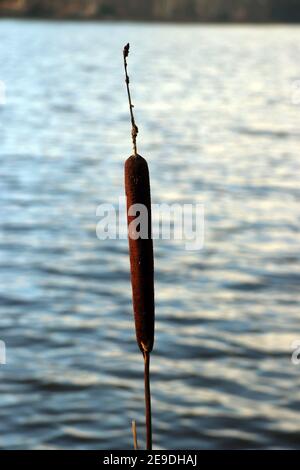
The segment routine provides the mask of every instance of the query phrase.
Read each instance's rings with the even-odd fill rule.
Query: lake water
[[[203,203],[205,207],[205,245],[202,251],[187,251],[181,242],[155,241],[156,287],[156,339],[152,362],[154,448],[159,449],[300,448],[300,366],[291,364],[292,342],[300,339],[300,213],[299,162],[300,139],[299,119],[300,103],[300,26],[221,26],[23,21],[1,20],[0,25],[0,53],[2,92],[0,111],[0,339],[6,343],[7,364],[0,366],[0,448],[5,449],[132,449],[131,420],[136,418],[141,445],[144,437],[143,362],[136,344],[132,315],[127,240],[98,240],[96,236],[96,207],[103,202],[117,204],[123,193],[123,164],[131,149],[128,109],[122,64],[122,48],[128,40],[132,46],[129,67],[137,122],[140,128],[139,151],[149,160],[153,203]]]

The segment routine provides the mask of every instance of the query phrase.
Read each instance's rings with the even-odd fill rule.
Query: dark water
[[[157,335],[152,363],[155,448],[300,448],[300,367],[291,363],[291,343],[300,338],[300,253],[299,124],[300,96],[296,97],[299,78],[300,27],[268,27],[190,26],[0,21],[0,80],[6,84],[6,103],[0,106],[0,225],[0,310],[0,339],[6,342],[8,364],[0,366],[0,447],[12,449],[105,449],[132,448],[130,421],[137,418],[139,437],[143,437],[143,399],[142,360],[134,340],[126,240],[99,241],[95,235],[97,205],[104,202],[116,203],[123,192],[123,161],[130,152],[130,133],[121,54],[124,43],[130,40],[134,52],[130,59],[136,115],[140,130],[140,151],[149,159],[154,202],[204,202],[206,214],[205,248],[199,252],[187,252],[179,242],[156,241]]]

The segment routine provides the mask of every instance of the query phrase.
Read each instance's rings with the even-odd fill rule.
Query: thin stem
[[[132,421],[132,430],[134,446],[134,450],[138,450],[138,444],[137,435],[136,422],[134,421]]]
[[[132,128],[132,133],[131,131],[132,137],[134,155],[137,156],[137,146],[136,139],[137,141],[138,128],[135,122],[133,110],[134,106],[132,103],[129,84],[130,82],[127,69],[127,58],[129,54],[130,44],[129,46],[129,42],[124,48],[123,53],[124,61],[125,79],[128,97],[130,111],[130,115]]]
[[[146,425],[146,444],[147,450],[152,450],[152,423],[151,406],[151,402],[150,379],[150,355],[148,352],[144,352],[144,373],[145,395],[145,403]]]

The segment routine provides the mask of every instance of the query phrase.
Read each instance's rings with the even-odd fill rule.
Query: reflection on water
[[[155,448],[294,448],[299,446],[300,404],[298,396],[300,366],[292,366],[290,344],[300,337],[299,314],[300,299],[299,178],[299,108],[291,100],[291,91],[299,75],[300,29],[296,27],[258,27],[190,26],[0,21],[1,80],[7,85],[6,105],[0,107],[1,159],[0,314],[0,339],[6,342],[8,364],[0,367],[0,448],[45,448],[102,449],[132,448],[130,421],[137,418],[142,438],[143,406],[142,361],[135,342],[131,311],[127,240],[100,241],[95,237],[96,206],[103,202],[115,203],[123,192],[123,161],[130,151],[130,130],[122,66],[122,46],[129,40],[133,48],[130,65],[141,153],[149,158],[152,181],[153,202],[194,202],[206,204],[206,248],[199,252],[187,252],[179,242],[156,241],[157,336],[152,363]]]

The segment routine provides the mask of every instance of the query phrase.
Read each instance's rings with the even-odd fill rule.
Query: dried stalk
[[[126,82],[132,128],[132,137],[134,154],[125,161],[125,188],[127,199],[127,206],[128,232],[132,290],[133,304],[137,342],[144,358],[145,407],[146,424],[147,434],[147,450],[152,450],[152,432],[151,409],[150,378],[149,370],[150,368],[150,354],[152,350],[154,341],[154,319],[155,315],[154,294],[154,265],[152,232],[151,199],[149,173],[148,166],[146,160],[137,153],[137,147],[136,140],[138,132],[134,117],[129,85],[129,79],[127,69],[127,59],[129,52],[129,44],[127,44],[123,51]],[[147,238],[136,237],[132,236],[131,229],[131,223],[135,220],[136,216],[129,215],[129,209],[137,204],[146,209],[147,219]]]
[[[133,436],[134,448],[136,450],[138,450],[138,444],[137,435],[136,422],[134,421],[132,421],[132,432]]]
[[[147,450],[152,450],[152,425],[151,402],[150,379],[150,353],[144,352],[144,373],[145,395],[145,404],[146,426],[146,444]]]
[[[137,156],[137,142],[138,128],[135,122],[135,120],[133,110],[134,106],[132,103],[129,84],[130,80],[128,75],[127,64],[127,58],[129,54],[130,44],[128,43],[124,48],[123,53],[124,61],[125,79],[128,97],[130,111],[130,115],[132,127],[132,133],[131,131],[132,136],[133,146],[134,155]]]

